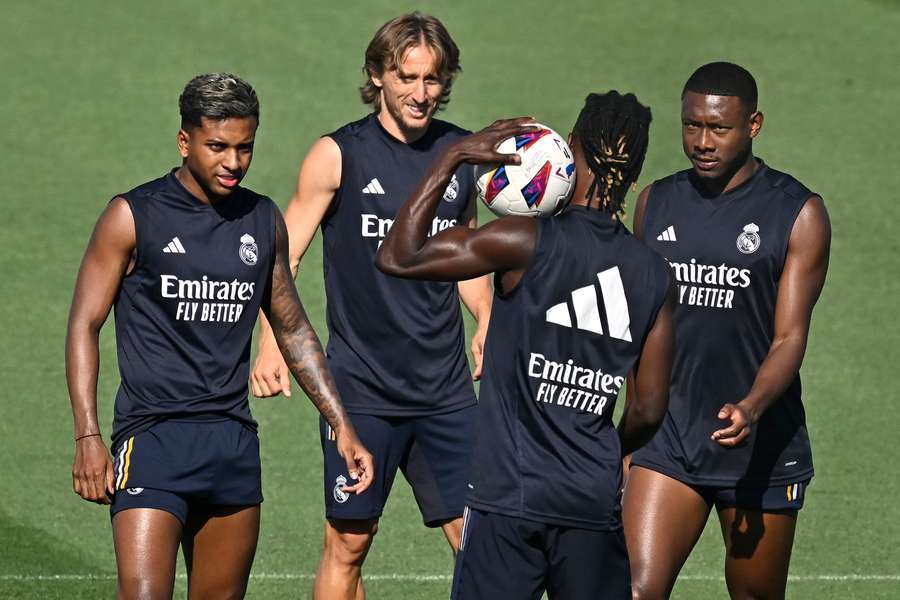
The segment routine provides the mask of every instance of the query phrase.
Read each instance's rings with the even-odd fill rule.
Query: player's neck
[[[184,164],[175,171],[175,177],[186,191],[198,201],[212,206],[225,198],[219,196],[204,188],[193,175],[187,165]]]
[[[407,144],[411,144],[422,138],[426,133],[430,124],[430,119],[427,126],[421,128],[413,129],[406,128],[392,116],[383,105],[376,117],[384,130],[391,136],[403,143]]]

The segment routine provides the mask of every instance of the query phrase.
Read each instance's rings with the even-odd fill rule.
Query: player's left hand
[[[487,323],[483,325],[479,324],[473,336],[471,346],[471,351],[475,366],[472,375],[474,381],[477,381],[481,378],[482,370],[484,345],[487,332]]]
[[[478,132],[465,137],[454,145],[454,149],[462,161],[474,164],[517,164],[521,163],[521,158],[517,153],[505,154],[497,151],[497,147],[505,140],[511,137],[541,130],[535,124],[534,119],[530,117],[521,117],[513,119],[496,120],[492,125]]]
[[[752,420],[746,409],[737,404],[728,403],[721,408],[717,416],[722,420],[727,420],[731,423],[728,427],[718,430],[712,433],[711,439],[717,442],[722,446],[727,447],[734,447],[740,444],[750,435]]]
[[[346,462],[347,468],[351,479],[357,481],[354,485],[344,486],[343,491],[348,493],[361,494],[371,485],[374,480],[375,475],[373,457],[361,442],[352,426],[347,426],[336,432],[336,443],[339,454]]]

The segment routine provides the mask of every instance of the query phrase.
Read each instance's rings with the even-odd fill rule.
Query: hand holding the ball
[[[541,127],[530,117],[520,117],[512,119],[497,120],[488,127],[466,137],[456,143],[454,149],[460,161],[475,164],[519,164],[521,159],[518,153],[498,153],[498,146],[504,141],[512,137],[540,131]]]

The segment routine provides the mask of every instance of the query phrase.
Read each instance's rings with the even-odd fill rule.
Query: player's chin
[[[697,161],[693,161],[693,169],[696,176],[702,179],[713,180],[719,179],[723,174],[724,170],[721,166],[721,163],[717,163],[713,168],[708,163],[704,163]]]
[[[417,111],[407,107],[404,113],[404,121],[407,128],[412,130],[421,129],[427,127],[435,112],[434,108],[429,108],[421,111]]]

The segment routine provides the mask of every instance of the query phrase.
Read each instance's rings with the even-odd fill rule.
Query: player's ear
[[[763,125],[764,117],[763,113],[760,111],[754,111],[750,116],[750,135],[751,139],[756,137],[760,131]]]
[[[182,127],[177,134],[177,145],[182,158],[187,158],[189,153],[189,144],[190,136],[189,132]]]
[[[379,89],[383,87],[383,82],[382,75],[374,71],[370,71],[369,74],[371,80],[374,85]]]

